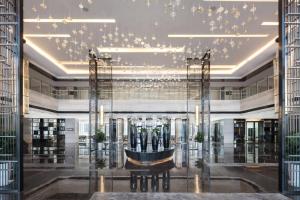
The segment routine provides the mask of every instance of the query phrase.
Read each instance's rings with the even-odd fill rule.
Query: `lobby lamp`
[[[104,112],[103,105],[100,106],[99,121],[100,127],[103,127],[104,123]]]

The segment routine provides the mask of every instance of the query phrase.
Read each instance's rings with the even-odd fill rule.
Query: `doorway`
[[[261,121],[247,121],[246,124],[246,133],[245,142],[248,143],[257,143],[259,142],[259,138],[263,135],[263,122]]]

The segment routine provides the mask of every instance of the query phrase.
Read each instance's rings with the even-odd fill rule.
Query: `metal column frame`
[[[23,157],[22,150],[23,136],[22,132],[23,106],[23,83],[22,79],[23,67],[23,36],[23,0],[0,0],[0,10],[1,14],[0,19],[0,70],[0,128],[1,150],[1,164],[4,165],[8,164],[7,170],[3,165],[0,173],[2,173],[2,178],[1,182],[7,182],[4,180],[9,180],[8,184],[0,186],[0,194],[7,194],[9,199],[20,199],[23,188]]]
[[[17,158],[19,163],[18,172],[18,192],[19,192],[18,197],[20,200],[21,196],[21,191],[22,193],[24,187],[23,186],[24,182],[23,181],[23,173],[24,169],[23,164],[23,121],[24,117],[23,100],[23,0],[16,0],[17,20],[18,24],[16,34],[16,40],[18,44],[18,50],[19,56],[18,61],[19,63],[17,79],[17,95],[19,104],[18,107],[18,112],[17,116],[18,118],[17,122],[17,126],[19,129],[17,132]]]
[[[299,176],[300,172],[300,96],[300,48],[299,31],[300,25],[299,21],[300,17],[300,0],[283,0],[279,2],[279,64],[280,68],[279,73],[279,101],[280,111],[279,115],[280,119],[280,128],[281,138],[280,142],[279,173],[279,189],[283,194],[300,195],[300,180]]]
[[[98,105],[100,98],[101,92],[103,91],[100,91],[100,87],[103,82],[108,80],[110,85],[109,86],[111,89],[111,95],[108,97],[112,100],[112,73],[111,58],[98,58],[95,53],[91,50],[89,50],[89,139],[90,163],[94,163],[95,159],[91,159],[95,156],[94,153],[97,154],[96,147],[96,143],[93,143],[92,137],[95,135],[96,131],[98,128],[98,116],[99,112],[98,109]],[[109,74],[102,74],[101,67],[109,68],[108,70]],[[111,110],[112,108],[112,102],[111,104]]]
[[[201,115],[201,130],[203,134],[204,132],[205,139],[203,144],[202,147],[203,158],[204,158],[206,162],[209,162],[210,156],[210,139],[211,141],[210,132],[210,50],[208,50],[203,56],[202,58],[187,58],[187,83],[192,80],[195,79],[195,80],[199,80],[199,76],[198,78],[197,75],[201,75],[201,79],[200,77],[201,83],[200,93]],[[189,70],[191,65],[195,65],[200,67],[200,74],[198,74],[194,75],[194,77],[189,75]],[[189,100],[189,94],[188,96],[188,100]],[[187,108],[188,106],[188,102],[187,103]],[[189,91],[189,87],[187,87],[188,89]],[[189,84],[186,85],[189,86]]]
[[[203,56],[202,58],[187,58],[187,83],[188,87],[191,80],[201,80],[201,88],[199,88],[200,92],[200,101],[201,109],[200,107],[201,115],[201,130],[204,135],[204,141],[202,145],[202,159],[203,165],[201,173],[202,177],[202,187],[209,188],[210,186],[210,169],[209,165],[210,161],[210,144],[211,140],[210,131],[210,50],[208,50]],[[192,76],[190,76],[189,72],[189,68],[193,65],[199,66],[200,71]],[[188,94],[187,103],[188,107],[189,96]],[[188,89],[189,94],[189,86]],[[189,110],[186,111],[189,112]]]
[[[98,65],[96,56],[90,49],[89,54],[89,163],[92,163],[92,149],[94,145],[92,145],[93,139],[92,141],[92,136],[94,136],[96,132],[97,127],[98,115],[97,116],[98,108],[98,96],[97,81],[98,75],[97,71]]]
[[[110,81],[110,87],[112,87],[112,73],[111,58],[98,58],[95,53],[91,50],[89,50],[89,161],[90,165],[89,174],[89,191],[91,194],[97,191],[99,183],[98,180],[98,171],[96,167],[96,160],[98,156],[97,145],[93,138],[98,128],[98,113],[99,115],[98,106],[99,101],[101,98],[101,92],[100,90],[103,78],[104,77]],[[109,71],[108,75],[101,73],[101,67],[109,67]]]
[[[201,59],[201,110],[201,121],[202,119],[201,128],[203,133],[205,134],[207,141],[205,141],[203,147],[204,157],[205,161],[209,163],[210,161],[210,145],[211,141],[210,126],[210,50],[208,50]]]

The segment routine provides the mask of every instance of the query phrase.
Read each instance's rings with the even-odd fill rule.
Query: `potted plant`
[[[106,159],[97,159],[96,162],[96,168],[98,169],[102,169],[106,167]]]
[[[101,130],[99,129],[97,129],[95,136],[95,140],[97,144],[98,150],[102,150],[103,148],[103,142],[105,141],[106,137],[105,133]]]
[[[195,137],[195,142],[197,142],[197,148],[199,150],[197,151],[202,150],[202,144],[204,141],[204,136],[203,132],[199,131],[198,131]]]
[[[204,168],[203,167],[203,158],[198,159],[195,163],[195,167],[199,168],[200,169]]]
[[[295,156],[297,156],[296,160],[300,154],[300,133],[293,132],[286,136],[285,147],[286,160],[293,161],[295,161]],[[288,171],[290,178],[290,182],[289,184],[294,187],[300,187],[299,176],[300,178],[300,164],[296,163],[290,162],[288,167]]]
[[[13,137],[0,137],[0,160],[13,160],[15,155],[15,153],[14,151],[16,148],[15,138]],[[9,184],[10,175],[11,171],[11,163],[3,161],[4,162],[0,162],[0,186],[5,186]]]

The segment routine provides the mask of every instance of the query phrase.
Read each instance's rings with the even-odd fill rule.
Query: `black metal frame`
[[[0,119],[0,136],[2,145],[1,156],[1,163],[10,163],[8,168],[9,178],[12,182],[4,186],[0,186],[0,193],[6,193],[10,199],[20,199],[23,188],[23,155],[22,153],[23,147],[22,143],[23,139],[22,129],[23,125],[22,121],[23,117],[23,38],[23,0],[0,0],[0,10],[1,14],[0,19],[0,32],[1,36],[0,53],[1,78],[0,83]],[[6,170],[1,169],[1,173]]]
[[[203,56],[201,59],[197,58],[187,58],[187,82],[189,83],[190,80],[195,79],[198,74],[192,75],[194,76],[189,75],[190,66],[194,65],[201,66],[201,72],[200,70],[201,78],[201,87],[200,91],[201,97],[200,95],[201,105],[201,130],[205,137],[204,145],[202,147],[203,157],[207,163],[208,161],[209,163],[210,155],[209,157],[210,145],[210,139],[211,141],[210,132],[210,50],[208,50]],[[188,98],[189,100],[189,95]]]
[[[299,178],[300,160],[300,129],[299,125],[300,121],[300,104],[299,100],[300,96],[299,86],[300,82],[300,51],[299,34],[300,22],[299,24],[300,13],[299,0],[283,0],[279,2],[279,64],[280,68],[279,73],[279,93],[280,119],[279,124],[281,136],[280,144],[279,169],[279,189],[283,194],[300,195],[300,182]]]
[[[202,131],[205,135],[205,137],[206,141],[204,142],[203,149],[203,157],[209,164],[210,160],[210,142],[211,138],[210,131],[210,50],[208,50],[204,55],[201,60],[201,111],[201,121],[202,119],[201,127]]]
[[[94,145],[92,143],[93,141],[91,137],[95,135],[97,127],[98,115],[98,83],[97,85],[98,74],[97,70],[98,68],[98,64],[97,59],[95,54],[90,50],[89,53],[90,60],[89,61],[89,163],[92,163],[92,150]]]
[[[210,187],[210,169],[208,165],[210,162],[210,144],[211,142],[210,127],[210,74],[210,50],[208,50],[201,59],[197,58],[187,58],[187,87],[188,91],[187,104],[187,108],[189,104],[189,82],[196,79],[201,81],[201,88],[199,88],[200,92],[200,102],[201,106],[200,110],[201,114],[201,130],[204,135],[204,141],[202,145],[202,159],[203,163],[202,174],[202,183],[203,187]],[[201,66],[200,70],[193,75],[190,75],[189,70],[192,65]],[[196,76],[201,76],[201,78]],[[189,110],[186,111],[189,112]]]
[[[110,82],[111,89],[112,87],[112,73],[111,58],[98,58],[95,53],[91,50],[89,50],[89,159],[90,167],[89,174],[90,182],[89,187],[89,191],[91,194],[96,191],[97,191],[99,183],[98,182],[98,172],[96,166],[96,160],[98,156],[98,150],[96,141],[93,138],[97,130],[98,126],[98,105],[101,100],[101,84],[108,79]],[[102,67],[109,67],[109,77],[106,73],[102,73]],[[111,91],[111,101],[112,99],[112,89]],[[112,102],[111,104],[111,110],[112,108]]]

